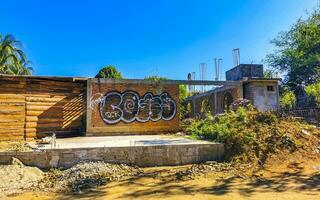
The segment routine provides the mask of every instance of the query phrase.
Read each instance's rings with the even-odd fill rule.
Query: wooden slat
[[[57,131],[67,135],[77,133],[82,127],[82,117],[85,110],[86,104],[83,93],[84,87],[83,83],[40,79],[32,78],[12,77],[8,78],[0,77],[0,140],[15,138],[32,138],[39,135],[38,133]]]

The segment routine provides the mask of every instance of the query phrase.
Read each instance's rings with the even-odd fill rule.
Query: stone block
[[[87,156],[88,150],[75,150],[74,152],[74,156],[80,158],[78,159],[83,159],[87,158]]]
[[[183,156],[185,157],[181,157],[180,164],[185,165],[183,164],[187,164],[198,163],[199,161],[199,157],[197,156]]]
[[[55,156],[51,156],[51,158],[49,162],[49,166],[53,168],[59,167],[58,166],[60,157],[57,155],[53,155]]]

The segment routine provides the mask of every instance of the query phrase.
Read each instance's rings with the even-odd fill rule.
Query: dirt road
[[[189,200],[194,199],[198,200],[209,199],[229,200],[234,199],[265,199],[269,200],[278,199],[284,200],[289,199],[313,200],[320,199],[320,158],[307,159],[302,158],[288,159],[282,162],[272,162],[272,160],[267,164],[265,169],[256,172],[250,176],[222,172],[205,174],[188,180],[180,180],[173,176],[174,172],[182,167],[152,168],[144,169],[144,175],[127,180],[118,182],[113,182],[101,187],[79,194],[64,194],[44,193],[30,192],[8,198],[12,199],[49,200],[57,199],[61,200],[82,199],[95,199],[102,200],[125,199],[160,199]]]

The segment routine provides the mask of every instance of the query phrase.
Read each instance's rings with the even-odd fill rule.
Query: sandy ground
[[[52,200],[55,199],[63,200],[78,199],[96,199],[101,200],[124,199],[161,199],[188,200],[195,199],[199,200],[208,199],[219,199],[223,200],[240,199],[269,199],[267,200],[279,199],[283,200],[290,199],[313,200],[320,199],[320,157],[319,154],[309,158],[293,156],[290,158],[283,158],[283,163],[281,157],[273,161],[272,159],[267,163],[265,169],[256,171],[250,176],[245,175],[241,176],[230,173],[220,172],[216,173],[212,172],[204,175],[198,176],[190,180],[178,180],[171,175],[181,167],[168,167],[148,168],[144,169],[144,176],[138,177],[123,181],[109,183],[105,186],[100,187],[78,194],[63,194],[47,193],[29,192],[9,198],[8,199]]]

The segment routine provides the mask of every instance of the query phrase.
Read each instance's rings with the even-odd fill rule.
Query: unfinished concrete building
[[[222,113],[231,105],[231,103],[238,99],[248,99],[257,109],[261,111],[274,110],[278,109],[279,105],[279,90],[278,85],[280,79],[268,78],[264,78],[263,71],[263,65],[257,64],[240,64],[226,72],[226,83],[231,81],[238,84],[232,85],[226,85],[216,86],[212,89],[203,93],[197,94],[190,97],[185,100],[185,104],[189,110],[188,117],[194,117],[203,114],[205,111],[205,107],[209,107],[210,111],[213,115],[217,114]]]

